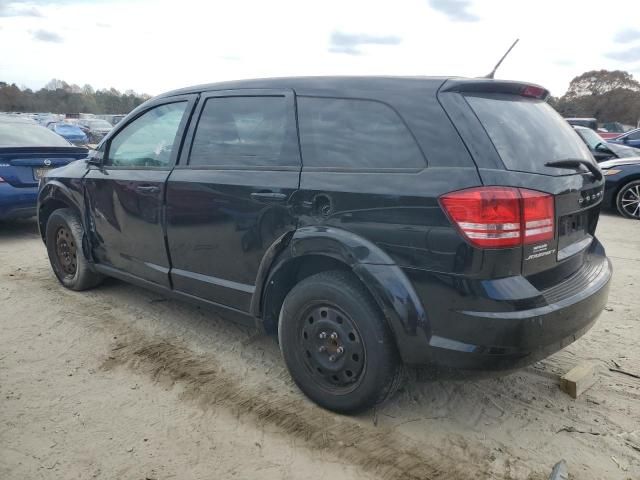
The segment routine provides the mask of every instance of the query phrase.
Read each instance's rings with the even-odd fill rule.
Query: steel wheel
[[[65,287],[72,290],[80,291],[95,287],[102,281],[103,276],[94,271],[84,253],[82,240],[84,236],[84,231],[78,214],[73,210],[66,208],[62,208],[53,211],[46,221],[45,237],[47,252],[54,274],[60,283]]]
[[[364,410],[383,401],[395,392],[403,377],[403,371],[393,338],[381,310],[364,286],[352,272],[335,270],[317,273],[302,280],[292,288],[284,300],[280,313],[278,327],[278,337],[281,350],[288,369],[297,386],[312,400],[322,407],[341,413],[351,413]]]
[[[332,305],[322,304],[310,307],[304,314],[300,323],[299,341],[302,352],[302,361],[319,386],[334,393],[347,393],[356,387],[363,373],[365,362],[365,348],[355,324],[343,311]]]
[[[621,213],[626,216],[632,218],[640,219],[640,183],[634,182],[625,186],[619,194],[618,206],[622,210]]]
[[[61,226],[56,232],[56,257],[58,264],[66,276],[72,277],[75,275],[77,268],[77,250],[74,238],[68,228]]]

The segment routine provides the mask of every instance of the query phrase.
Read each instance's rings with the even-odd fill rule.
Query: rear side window
[[[234,96],[232,97],[215,97],[207,99],[199,119],[191,149],[189,164],[193,166],[217,166],[236,167],[259,166],[289,166],[298,165],[297,144],[295,135],[293,109],[288,106],[285,96]]]
[[[575,159],[593,160],[587,146],[582,142],[573,129],[553,108],[543,101],[505,94],[484,95],[467,95],[466,100],[476,114],[493,143],[507,169],[527,172],[548,174],[552,172],[562,173],[562,170],[546,167],[545,163],[558,160]]]
[[[390,107],[380,102],[365,100],[307,97],[298,97],[298,112],[303,162],[306,167],[332,167],[356,169],[397,168],[425,168],[424,158],[412,135],[397,113]]]

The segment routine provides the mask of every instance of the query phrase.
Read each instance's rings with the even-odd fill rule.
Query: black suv
[[[97,285],[105,274],[218,309],[278,337],[284,359],[296,383],[307,396],[328,409],[349,413],[369,407],[392,394],[402,376],[402,365],[430,364],[465,369],[509,369],[535,361],[571,343],[590,328],[606,303],[612,267],[595,235],[603,192],[602,175],[588,150],[568,124],[544,101],[549,93],[538,85],[482,79],[430,78],[328,77],[250,80],[200,86],[171,92],[146,102],[115,127],[89,159],[52,171],[41,185],[39,196],[39,226],[56,276],[65,287],[80,291]]]

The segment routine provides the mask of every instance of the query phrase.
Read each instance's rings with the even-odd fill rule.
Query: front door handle
[[[270,192],[254,192],[250,195],[253,200],[264,202],[276,203],[283,202],[287,200],[287,195],[282,193]]]
[[[137,186],[136,189],[138,192],[147,194],[154,193],[159,193],[160,191],[160,187],[151,185],[140,185],[142,186]]]

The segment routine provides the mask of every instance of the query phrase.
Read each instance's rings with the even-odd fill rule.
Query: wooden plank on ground
[[[575,399],[586,390],[595,384],[598,378],[597,370],[595,365],[591,363],[584,363],[575,367],[560,378],[560,389]]]

